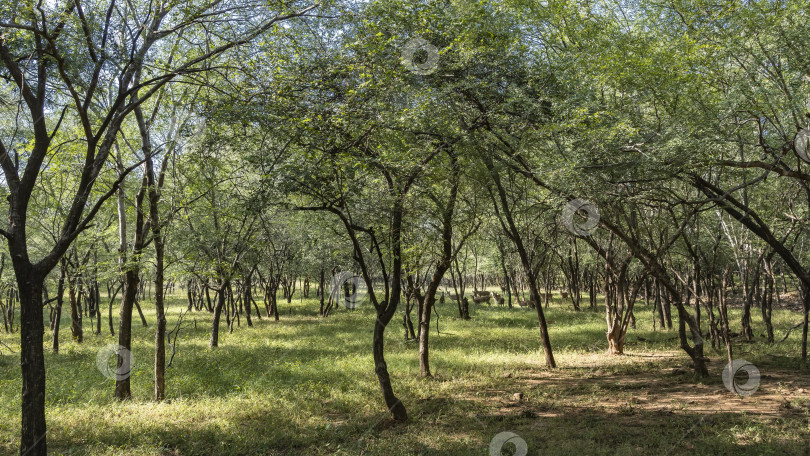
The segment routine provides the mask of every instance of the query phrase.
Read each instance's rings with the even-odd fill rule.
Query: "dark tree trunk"
[[[45,409],[46,374],[44,361],[43,342],[44,332],[42,292],[44,280],[44,276],[36,273],[32,266],[23,264],[26,260],[16,260],[14,264],[16,279],[20,287],[19,293],[21,316],[20,328],[21,344],[22,393],[21,440],[21,455],[30,456],[34,455],[43,456],[47,455]]]
[[[273,317],[275,321],[279,321],[278,303],[277,294],[279,286],[279,279],[277,279],[271,287],[270,292],[271,310],[272,308]]]
[[[188,304],[187,311],[191,311],[194,306],[194,299],[192,289],[192,280],[188,280],[186,285],[187,295],[187,300]]]
[[[163,182],[164,171],[168,158],[164,158],[160,176],[156,178],[151,153],[151,143],[140,107],[135,111],[145,145],[147,183],[149,188],[150,224],[155,251],[155,304],[156,320],[154,370],[154,384],[153,399],[158,402],[165,400],[165,379],[166,357],[165,345],[166,341],[166,323],[164,293],[164,240],[162,232],[161,219],[159,214],[160,188]]]
[[[451,155],[453,178],[447,205],[443,208],[442,235],[442,255],[436,265],[432,278],[428,285],[421,310],[419,322],[419,351],[420,373],[423,378],[431,376],[429,361],[429,329],[432,311],[435,304],[436,294],[445,274],[451,266],[453,250],[452,242],[453,236],[453,217],[457,198],[459,182],[459,171],[456,157]],[[464,314],[465,319],[469,319],[469,313],[467,309]]]
[[[136,291],[136,299],[134,303],[134,305],[138,313],[143,327],[148,327],[148,324],[144,314],[139,303],[140,300],[137,298],[137,294],[138,292]]]
[[[320,270],[319,281],[319,298],[320,304],[319,315],[323,317],[326,316],[325,311],[324,305],[325,301],[325,272],[322,266]]]
[[[405,336],[405,340],[410,340],[417,339],[417,337],[412,320],[410,313],[411,309],[412,311],[412,306],[406,302],[406,311],[404,316]]]
[[[754,337],[751,325],[751,309],[757,293],[758,285],[760,279],[759,266],[754,267],[753,274],[750,270],[750,262],[746,262],[746,268],[748,277],[743,279],[745,293],[744,296],[743,306],[741,320],[742,332],[746,340],[746,341],[752,342]]]
[[[73,340],[79,343],[83,343],[83,337],[82,316],[79,307],[76,288],[74,280],[69,279],[68,292],[71,314],[71,331]]]
[[[143,247],[145,222],[143,201],[145,196],[147,184],[147,177],[143,176],[142,184],[137,194],[135,203],[136,211],[136,217],[134,239],[132,250],[132,264],[125,270],[124,289],[119,316],[119,324],[118,345],[131,352],[131,345],[132,329],[131,331],[133,305],[138,307],[140,313],[140,308],[137,303],[137,296],[140,290],[139,263]],[[116,377],[116,384],[114,394],[115,399],[120,401],[131,399],[130,375],[121,375]],[[123,366],[124,363],[131,363],[131,356],[118,356],[118,372],[130,372],[131,366]]]
[[[163,248],[163,242],[161,238],[162,234],[158,232],[155,239],[156,260],[155,293],[156,321],[155,346],[154,373],[154,401],[163,401],[165,398],[165,376],[166,354],[165,350],[166,334],[166,321],[164,305],[164,294],[163,283],[164,279],[163,268]]]
[[[249,327],[252,327],[253,325],[251,317],[251,296],[252,286],[251,277],[253,272],[251,270],[246,277],[243,286],[244,290],[243,295],[243,305],[245,313],[246,321]]]
[[[59,353],[59,333],[61,322],[61,316],[64,294],[64,285],[67,272],[67,261],[63,258],[60,262],[61,265],[60,270],[60,274],[57,287],[56,305],[53,325],[52,348],[54,353]]]
[[[655,284],[655,307],[653,311],[655,313],[657,310],[658,322],[658,327],[663,330],[666,327],[664,315],[663,300],[662,291],[659,283],[656,279]]]
[[[810,323],[810,287],[804,285],[803,289],[803,293],[804,316],[803,321],[802,344],[802,361],[806,363],[807,357],[808,324]]]
[[[124,293],[122,299],[119,315],[119,322],[118,345],[128,350],[131,350],[131,341],[132,331],[131,331],[133,304],[137,298],[139,277],[136,271],[130,269],[126,272],[125,277]],[[116,384],[114,394],[115,399],[120,401],[130,399],[131,395],[130,380],[129,376],[121,376],[116,379]],[[130,366],[123,366],[123,363],[131,361],[130,357],[118,356],[118,372],[128,372]]]
[[[775,290],[775,281],[770,269],[765,273],[765,284],[763,288],[763,295],[760,301],[761,311],[764,324],[765,322],[767,340],[770,344],[774,342],[774,332],[771,318],[773,298]]]
[[[386,313],[377,313],[377,320],[374,325],[373,338],[373,355],[375,370],[385,403],[395,420],[402,421],[406,421],[408,417],[405,407],[399,399],[394,395],[390,377],[384,357],[384,331],[393,314],[392,312],[386,317]]]
[[[93,287],[94,304],[94,308],[96,317],[96,334],[101,334],[101,313],[100,308],[101,300],[98,281],[96,280]]]
[[[226,291],[230,283],[228,280],[223,280],[217,292],[217,303],[214,310],[209,347],[214,348],[218,347],[218,341],[220,320],[221,314],[226,302]]]

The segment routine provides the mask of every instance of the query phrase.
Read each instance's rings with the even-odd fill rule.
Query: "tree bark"
[[[431,377],[429,362],[429,328],[436,295],[446,272],[451,266],[452,257],[453,221],[459,185],[459,171],[456,156],[450,155],[453,175],[452,184],[447,204],[443,209],[442,232],[442,252],[441,257],[437,263],[421,307],[419,326],[419,351],[420,373],[421,377]]]
[[[156,179],[151,153],[151,144],[142,114],[139,107],[136,112],[136,116],[141,127],[141,134],[145,138],[144,147],[146,158],[146,164],[147,183],[149,188],[150,224],[155,251],[155,299],[156,321],[154,371],[154,390],[153,399],[157,402],[165,400],[165,375],[166,355],[165,351],[166,333],[166,324],[164,294],[164,254],[165,248],[159,211],[160,189],[163,179],[163,173],[168,157],[164,158],[164,162],[160,177]]]
[[[209,345],[210,348],[214,348],[218,347],[218,342],[220,319],[222,311],[225,305],[226,297],[226,291],[230,283],[229,280],[223,280],[217,292],[217,303],[214,310],[214,314],[212,323],[211,334]]]
[[[147,185],[147,179],[144,175],[141,187],[136,196],[136,218],[134,238],[132,250],[132,265],[126,265],[124,281],[124,289],[119,316],[119,324],[118,345],[131,352],[132,322],[133,307],[136,303],[140,285],[139,268],[140,257],[143,249],[144,237],[144,211],[143,203]],[[131,399],[130,375],[117,377],[114,393],[115,399],[121,401]],[[131,366],[123,366],[124,362],[131,363],[131,357],[125,356],[118,356],[118,372],[130,372]]]
[[[57,287],[56,306],[54,318],[54,323],[52,339],[52,349],[54,353],[59,353],[59,332],[61,321],[61,315],[64,293],[64,284],[67,271],[67,261],[63,258],[60,262],[61,265],[60,270],[60,274]]]
[[[73,340],[79,343],[83,343],[83,335],[82,318],[81,313],[78,307],[76,287],[75,277],[74,279],[68,279],[68,292],[71,314],[71,332]]]
[[[43,342],[44,333],[42,291],[45,276],[37,273],[31,265],[26,265],[27,259],[14,261],[15,274],[19,288],[21,319],[20,325],[22,382],[21,447],[21,455],[30,456],[34,455],[43,456],[47,455],[45,409],[46,374],[44,361]],[[16,257],[12,250],[12,258]]]

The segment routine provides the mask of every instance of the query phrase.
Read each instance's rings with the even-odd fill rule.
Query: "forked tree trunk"
[[[708,376],[707,359],[704,355],[704,341],[692,314],[685,307],[681,295],[657,257],[639,243],[636,239],[629,236],[626,232],[603,217],[600,222],[624,242],[638,259],[642,261],[649,274],[656,278],[656,281],[664,292],[668,293],[678,312],[679,322],[679,336],[681,348],[685,351],[692,361],[697,375],[703,377]],[[686,330],[688,325],[694,346],[689,345]]]
[[[607,332],[607,339],[609,343],[609,354],[614,355],[620,355],[624,353],[623,351],[626,333],[626,332],[621,331],[621,325],[619,324],[614,325],[612,331]]]

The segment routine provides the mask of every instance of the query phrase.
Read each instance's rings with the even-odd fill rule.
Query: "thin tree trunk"
[[[211,336],[209,344],[210,349],[218,347],[218,341],[220,320],[221,314],[226,302],[226,295],[227,289],[230,283],[228,280],[223,280],[217,292],[217,303],[214,312],[211,331]]]
[[[68,292],[71,314],[71,331],[73,340],[79,343],[83,343],[83,335],[82,318],[81,313],[78,307],[77,294],[74,280],[69,279]]]
[[[556,364],[553,355],[546,322],[535,275],[531,262],[518,229],[514,221],[506,194],[499,175],[491,160],[487,155],[486,160],[500,200],[501,210],[498,209],[498,203],[492,195],[495,210],[503,228],[515,245],[529,283],[530,295],[530,300],[535,303],[539,329],[547,367],[554,368]],[[501,211],[506,224],[501,218]]]
[[[442,255],[435,268],[434,273],[428,286],[422,305],[419,322],[419,351],[420,373],[422,377],[431,377],[429,362],[429,329],[432,311],[435,304],[435,296],[446,272],[451,266],[452,257],[453,219],[457,197],[459,182],[459,171],[456,157],[451,155],[453,178],[447,204],[443,209],[442,236]],[[466,318],[470,318],[467,311]]]
[[[54,318],[54,323],[52,339],[52,349],[54,353],[59,353],[59,332],[61,321],[61,315],[64,293],[64,285],[67,272],[67,261],[63,258],[60,262],[61,265],[60,270],[60,274],[57,287],[56,306]]]
[[[159,211],[160,192],[167,158],[164,158],[164,162],[160,177],[156,179],[151,153],[151,144],[140,107],[136,111],[136,115],[144,142],[144,146],[146,158],[146,167],[147,181],[149,188],[150,224],[155,251],[155,300],[156,322],[154,367],[154,383],[153,400],[159,402],[165,400],[165,378],[166,356],[165,348],[166,338],[166,322],[164,296],[164,242]]]

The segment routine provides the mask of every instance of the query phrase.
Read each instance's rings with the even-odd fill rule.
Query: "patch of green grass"
[[[211,315],[206,312],[189,313],[178,338],[174,363],[167,371],[167,402],[151,403],[154,327],[144,328],[136,317],[133,326],[133,400],[122,404],[112,400],[114,382],[105,378],[96,367],[96,354],[104,345],[118,342],[107,330],[93,336],[86,318],[84,344],[71,342],[68,311],[63,312],[61,353],[53,354],[46,340],[48,445],[52,454],[135,455],[415,455],[488,455],[490,439],[502,431],[513,431],[527,442],[529,454],[560,455],[611,454],[806,454],[808,434],[808,399],[794,399],[792,413],[775,421],[743,412],[707,415],[690,411],[689,404],[639,383],[610,381],[603,378],[647,376],[668,385],[690,387],[697,384],[687,368],[687,356],[678,349],[677,330],[653,331],[651,308],[637,306],[637,327],[627,335],[626,356],[607,356],[603,310],[575,312],[556,303],[545,312],[559,369],[546,370],[534,310],[473,305],[471,321],[458,320],[453,303],[439,306],[441,334],[437,335],[434,320],[431,330],[431,362],[434,378],[420,379],[416,343],[404,340],[400,316],[388,326],[385,352],[395,392],[407,407],[411,420],[403,425],[389,421],[374,373],[370,347],[375,314],[368,304],[353,312],[341,308],[325,319],[318,318],[315,300],[280,303],[281,321],[254,319],[254,327],[248,328],[244,318],[232,334],[222,322],[219,349],[208,349]],[[4,348],[0,357],[0,455],[18,452],[20,392],[19,354]],[[796,330],[785,342],[777,345],[736,343],[735,353],[755,363],[765,375],[769,369],[796,368],[801,334]],[[778,339],[801,318],[799,314],[779,308],[772,313]],[[169,329],[173,326],[186,301],[179,294],[169,301]],[[1,333],[0,341],[16,350],[20,335]],[[722,389],[718,367],[707,381],[713,389]],[[671,407],[672,412],[650,410],[650,401]],[[142,304],[151,325],[155,321],[149,300]],[[721,365],[724,350],[706,353]],[[732,326],[738,326],[739,310],[731,309]],[[765,331],[755,314],[754,323],[757,334]],[[522,391],[526,397],[516,402],[511,395]],[[663,370],[685,369],[675,376]],[[636,399],[641,394],[652,394],[653,399]]]

